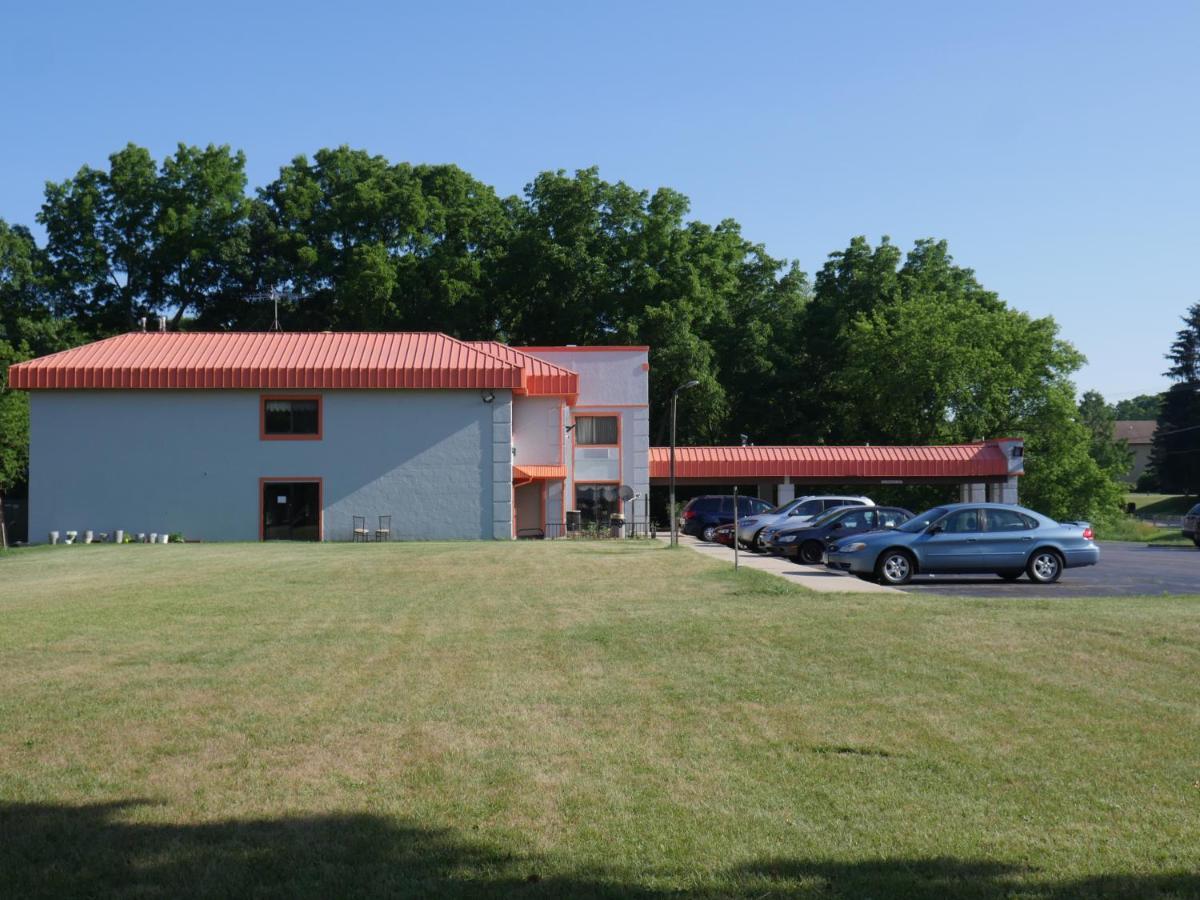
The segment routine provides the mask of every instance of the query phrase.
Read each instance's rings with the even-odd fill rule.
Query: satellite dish
[[[620,485],[618,493],[621,500],[626,502],[632,499],[637,495],[633,488],[628,485],[623,484]]]

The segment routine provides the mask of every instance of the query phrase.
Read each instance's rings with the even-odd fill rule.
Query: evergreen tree
[[[1152,447],[1150,467],[1162,490],[1175,493],[1200,494],[1200,301],[1181,318],[1185,326],[1180,330],[1167,355],[1171,365],[1165,374],[1175,382],[1164,396]]]

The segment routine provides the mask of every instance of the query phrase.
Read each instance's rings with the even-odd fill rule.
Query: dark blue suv
[[[816,564],[820,562],[828,541],[865,532],[895,528],[911,519],[914,514],[906,509],[895,507],[843,507],[828,512],[803,527],[781,531],[775,534],[768,546],[769,550],[777,551],[799,563]]]
[[[680,528],[682,533],[699,537],[706,541],[713,542],[716,527],[734,522],[734,495],[706,495],[691,499],[682,510]],[[773,508],[773,504],[755,497],[738,496],[738,516],[742,517],[760,514]]]

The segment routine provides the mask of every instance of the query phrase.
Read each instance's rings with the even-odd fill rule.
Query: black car
[[[828,541],[840,539],[849,535],[897,527],[912,518],[914,514],[907,509],[896,507],[869,507],[851,506],[832,510],[802,527],[779,532],[774,535],[770,549],[775,550],[799,563],[815,564],[820,562]]]
[[[700,537],[706,541],[713,542],[717,526],[734,522],[734,495],[706,495],[694,498],[685,505],[681,513],[681,522],[680,526],[682,533]],[[738,496],[738,513],[739,517],[759,514],[773,508],[773,504],[755,497],[745,496]]]

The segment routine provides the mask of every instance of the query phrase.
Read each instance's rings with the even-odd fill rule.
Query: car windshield
[[[929,510],[911,519],[896,529],[900,531],[914,533],[922,531],[934,522],[946,515],[948,511],[947,509],[938,507]]]
[[[783,504],[769,509],[759,514],[766,515],[783,515],[799,504],[801,497]]]
[[[844,515],[847,511],[847,507],[838,507],[829,510],[807,523],[807,527],[811,527],[816,528],[828,523]]]

